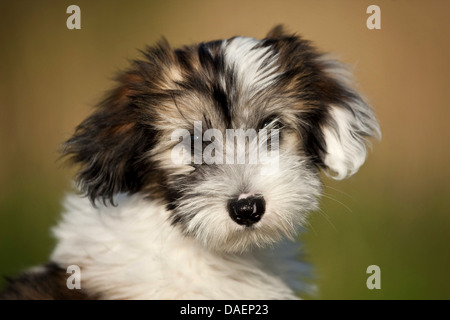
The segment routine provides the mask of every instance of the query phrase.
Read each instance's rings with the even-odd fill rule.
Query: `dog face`
[[[98,200],[114,204],[114,196],[120,193],[142,193],[153,201],[159,201],[167,207],[167,218],[177,231],[194,238],[210,249],[231,252],[242,252],[254,246],[263,246],[295,234],[297,227],[304,224],[308,212],[317,208],[317,199],[320,193],[319,169],[339,180],[355,173],[365,160],[367,138],[380,136],[377,122],[370,108],[352,87],[348,73],[342,65],[317,52],[310,43],[296,36],[286,35],[281,27],[276,27],[262,40],[240,37],[204,43],[173,50],[165,40],[144,52],[144,59],[134,61],[131,68],[119,76],[118,85],[87,119],[77,127],[75,134],[66,142],[64,153],[81,166],[77,179],[81,189],[94,203]],[[188,146],[186,161],[178,161],[175,150],[180,144],[180,138]],[[257,161],[249,161],[253,154],[258,154]],[[243,158],[237,161],[239,149]],[[259,152],[264,147],[267,153]]]

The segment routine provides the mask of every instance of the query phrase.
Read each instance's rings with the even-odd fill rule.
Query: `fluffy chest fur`
[[[67,197],[65,203],[66,210],[62,222],[53,230],[58,242],[51,260],[62,266],[77,265],[81,268],[81,286],[86,292],[97,295],[105,299],[296,299],[294,291],[285,284],[286,279],[297,290],[302,272],[307,272],[307,265],[296,261],[296,250],[298,246],[291,242],[273,249],[255,250],[250,253],[240,254],[219,253],[207,250],[192,239],[184,236],[171,226],[167,219],[168,214],[164,207],[144,199],[139,195],[117,197],[117,207],[110,206],[94,208],[87,199],[72,195]]]

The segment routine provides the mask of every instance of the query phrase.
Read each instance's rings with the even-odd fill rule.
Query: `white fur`
[[[352,115],[347,111],[339,108],[334,107],[330,109],[330,113],[337,126],[336,130],[330,127],[324,127],[323,129],[324,137],[326,142],[327,154],[324,160],[325,165],[337,175],[331,177],[340,180],[357,172],[360,167],[365,161],[367,153],[365,142],[360,138],[354,136],[355,134],[351,128],[353,120],[351,119]]]
[[[363,99],[353,88],[354,84],[352,73],[348,66],[330,58],[330,55],[323,55],[318,61],[324,66],[324,70],[328,76],[335,79],[349,91],[355,94],[355,98],[346,102],[346,106],[330,106],[329,114],[332,122],[322,127],[325,141],[327,154],[324,159],[325,165],[329,168],[331,172],[325,172],[334,179],[340,180],[350,176],[356,173],[365,161],[367,154],[368,137],[381,138],[381,132],[377,121],[370,107]]]
[[[95,209],[86,198],[70,195],[66,198],[64,220],[53,230],[58,242],[51,259],[62,266],[77,265],[81,266],[81,286],[89,292],[101,293],[101,299],[297,299],[294,291],[285,284],[285,280],[291,281],[294,288],[301,276],[291,270],[301,271],[306,269],[294,261],[298,253],[293,255],[292,245],[288,246],[239,254],[226,254],[207,249],[191,238],[182,236],[167,220],[168,214],[163,205],[146,200],[140,194],[130,196],[121,195],[116,198],[118,207],[106,207],[102,205]],[[269,258],[273,260],[277,253],[287,255],[291,261],[285,261],[266,263]],[[279,265],[284,274],[280,276],[266,266],[271,264],[273,269]],[[282,281],[282,277],[291,277]],[[283,253],[287,248],[288,254]]]
[[[320,193],[320,182],[316,175],[305,166],[305,161],[299,157],[282,151],[279,161],[279,168],[267,175],[263,175],[265,164],[251,165],[219,165],[216,169],[209,172],[206,180],[197,183],[185,192],[190,201],[183,201],[179,209],[187,213],[194,212],[195,214],[187,225],[187,231],[206,247],[219,251],[228,252],[243,252],[253,247],[263,247],[278,242],[284,237],[294,237],[298,231],[298,227],[304,225],[309,212],[317,208],[317,198]],[[266,202],[266,211],[260,221],[250,228],[239,225],[230,219],[227,209],[227,200],[243,193],[262,194]]]
[[[265,89],[276,78],[277,74],[276,72],[278,65],[276,64],[278,56],[268,47],[255,48],[261,41],[252,38],[244,37],[237,37],[223,42],[223,46],[225,54],[225,62],[228,68],[236,72],[238,82],[238,86],[243,90],[241,92],[256,90],[260,91]],[[266,59],[269,59],[269,63],[265,66],[262,65]]]

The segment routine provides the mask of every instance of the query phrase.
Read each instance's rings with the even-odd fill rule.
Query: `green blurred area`
[[[320,298],[359,299],[450,299],[449,285],[450,279],[448,272],[450,265],[448,245],[450,241],[450,227],[448,189],[444,191],[437,185],[435,190],[425,190],[423,195],[412,197],[406,201],[398,198],[396,193],[383,194],[350,182],[345,187],[346,195],[326,187],[324,192],[334,194],[329,198],[323,199],[321,212],[315,213],[311,221],[310,231],[304,238],[307,244],[310,259],[317,267],[319,294]],[[381,290],[367,290],[366,281],[369,276],[366,272],[369,265],[378,265],[381,271]]]
[[[111,86],[114,74],[139,55],[138,50],[164,36],[175,46],[237,35],[263,37],[272,26],[282,22],[291,30],[311,39],[321,50],[334,52],[346,62],[354,65],[360,87],[375,107],[383,133],[382,143],[375,143],[367,162],[358,174],[348,180],[337,182],[326,177],[321,210],[312,214],[307,233],[301,237],[305,241],[308,259],[314,264],[320,299],[450,299],[450,216],[449,121],[450,45],[448,39],[450,24],[447,19],[450,3],[442,1],[377,1],[382,13],[382,30],[370,31],[365,26],[369,1],[124,1],[77,1],[82,13],[82,29],[71,31],[66,28],[66,9],[71,3],[63,1],[20,1],[0,2],[0,167],[0,275],[11,275],[47,260],[54,244],[49,230],[59,219],[62,195],[68,191],[73,170],[63,166],[58,153],[59,146]],[[381,269],[381,290],[369,290],[366,286],[368,265],[378,265]],[[1,278],[0,287],[6,283]]]

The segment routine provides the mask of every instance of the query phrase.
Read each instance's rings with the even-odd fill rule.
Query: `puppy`
[[[79,193],[66,196],[63,219],[53,231],[58,243],[48,264],[33,270],[12,281],[3,295],[4,299],[296,299],[306,287],[304,279],[308,264],[299,261],[299,245],[294,241],[301,227],[305,225],[309,213],[317,208],[321,189],[320,170],[335,179],[343,179],[354,174],[365,161],[369,137],[380,138],[379,126],[371,109],[352,85],[350,74],[342,64],[320,53],[307,41],[298,36],[288,34],[278,25],[263,40],[241,37],[202,43],[173,50],[165,40],[143,52],[142,59],[134,61],[128,70],[119,75],[117,85],[89,117],[78,126],[74,134],[64,145],[63,153],[79,166],[77,178]],[[66,272],[68,267],[78,269],[78,287],[71,287],[71,273]]]

